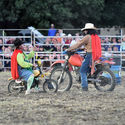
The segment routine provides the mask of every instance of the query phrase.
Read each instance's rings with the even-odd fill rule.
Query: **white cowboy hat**
[[[66,35],[69,37],[72,37],[72,35],[70,34]]]
[[[81,31],[88,29],[95,29],[97,28],[93,26],[95,25],[91,23],[86,23],[84,28],[81,29]]]

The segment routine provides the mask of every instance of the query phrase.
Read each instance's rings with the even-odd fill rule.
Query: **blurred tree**
[[[101,21],[102,12],[104,8],[104,0],[83,0],[85,1],[81,0],[74,0],[74,3],[72,8],[72,12],[74,15],[72,19],[72,24],[76,27],[83,27],[83,25],[87,22],[92,22],[92,23],[100,25],[101,24],[100,19]]]
[[[119,26],[124,27],[125,25],[124,21],[122,20],[125,20],[124,11],[125,13],[125,1],[121,0],[114,0],[116,1],[112,0],[105,0],[105,4],[101,19],[103,23],[100,24],[103,26],[110,26],[108,27],[113,26]]]
[[[56,28],[79,28],[83,27],[86,22],[91,22],[98,26],[97,27],[118,26],[125,26],[124,22],[125,2],[120,0],[92,0],[47,0],[18,0],[1,0],[0,3],[0,28],[26,28],[29,26],[33,26],[37,28],[50,28],[50,24],[53,23],[55,24]]]

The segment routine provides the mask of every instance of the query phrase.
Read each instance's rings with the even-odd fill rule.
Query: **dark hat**
[[[16,38],[13,43],[14,45],[14,46],[18,47],[24,43],[25,43],[25,42],[18,38]]]

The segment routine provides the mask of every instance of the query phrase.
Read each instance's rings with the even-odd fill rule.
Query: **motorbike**
[[[81,66],[84,59],[86,55],[85,53],[84,56],[80,55],[78,51],[74,51],[72,52],[67,52],[66,51],[65,60],[58,60],[54,62],[51,66],[52,70],[51,71],[50,79],[51,78],[57,81],[58,87],[58,91],[62,92],[70,90],[71,86],[72,88],[73,78],[78,82],[80,83],[81,81],[80,70],[80,66]],[[92,76],[91,73],[91,69],[90,67],[90,72],[87,73],[87,76],[88,84],[93,84],[97,90],[105,92],[108,91],[113,91],[115,87],[116,83],[115,82],[115,77],[114,73],[110,70],[110,66],[116,63],[111,60],[113,59],[106,60],[108,59],[100,58],[99,60],[95,62],[95,66],[94,67],[95,71]]]
[[[39,87],[41,84],[42,83],[43,83],[42,86],[44,92],[49,92],[49,93],[53,92],[57,92],[58,88],[58,85],[56,81],[52,79],[49,79],[48,75],[50,74],[47,72],[43,73],[41,66],[42,64],[41,65],[41,60],[39,60],[38,59],[37,64],[34,68],[33,70],[34,76],[34,80],[32,85],[31,88]],[[23,80],[25,79],[20,79],[20,81],[18,84],[15,79],[14,81],[12,77],[8,79],[10,81],[8,85],[8,92],[12,94],[18,94],[26,90],[27,88],[27,81]]]

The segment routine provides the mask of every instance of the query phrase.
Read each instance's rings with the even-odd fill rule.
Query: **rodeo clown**
[[[32,50],[28,55],[23,52],[24,44],[24,42],[20,39],[16,38],[18,39],[15,39],[13,43],[14,43],[15,48],[16,47],[11,57],[11,74],[13,79],[18,83],[20,81],[17,79],[21,78],[27,81],[27,89],[25,93],[25,95],[30,94],[30,90],[34,79],[34,75],[32,69],[33,65],[34,67],[35,65],[29,62],[29,58],[30,59],[34,57],[34,52],[35,48],[32,47]]]

